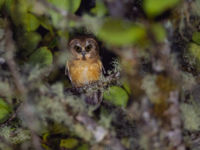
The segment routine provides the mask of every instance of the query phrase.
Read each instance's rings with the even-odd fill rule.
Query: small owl
[[[75,87],[81,87],[87,84],[92,83],[99,80],[102,74],[102,69],[103,69],[99,54],[99,48],[97,43],[95,39],[87,37],[77,37],[79,38],[75,38],[69,41],[68,47],[71,54],[70,58],[67,62],[66,64],[68,72],[68,75],[72,83]]]

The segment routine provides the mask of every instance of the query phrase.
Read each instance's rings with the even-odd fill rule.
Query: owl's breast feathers
[[[98,59],[90,59],[88,60],[72,60],[68,62],[68,68],[69,76],[71,80],[71,81],[75,86],[79,87],[89,83],[91,83],[99,80],[100,77],[102,72],[102,64],[100,60]]]

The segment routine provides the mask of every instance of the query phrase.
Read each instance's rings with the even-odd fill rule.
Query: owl
[[[95,82],[99,80],[102,74],[102,70],[103,68],[101,60],[100,60],[98,43],[97,43],[95,39],[88,37],[83,37],[78,37],[73,39],[69,41],[68,46],[68,48],[70,52],[70,57],[66,64],[68,72],[68,75],[71,81],[73,86],[77,87],[81,87],[88,84]]]

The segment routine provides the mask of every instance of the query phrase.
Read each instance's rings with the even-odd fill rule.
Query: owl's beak
[[[83,60],[86,60],[86,56],[85,58],[86,53],[87,52],[83,51],[81,53],[83,57]]]

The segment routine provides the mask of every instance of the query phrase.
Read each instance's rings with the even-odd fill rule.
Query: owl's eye
[[[87,53],[88,52],[91,50],[92,46],[93,45],[88,45],[88,47],[87,45],[85,49]]]
[[[76,45],[74,48],[76,51],[76,52],[81,53],[82,49],[81,51],[81,47]]]

